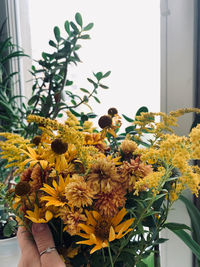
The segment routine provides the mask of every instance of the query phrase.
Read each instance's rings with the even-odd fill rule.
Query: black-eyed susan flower
[[[86,225],[84,224],[79,224],[79,227],[86,233],[78,233],[78,235],[86,239],[87,240],[79,241],[76,244],[95,245],[91,251],[90,252],[91,254],[100,249],[104,247],[108,247],[110,242],[114,241],[116,239],[120,239],[129,232],[132,231],[132,228],[128,228],[133,224],[134,218],[129,219],[121,223],[120,223],[123,219],[126,214],[127,213],[125,208],[122,208],[116,216],[112,218],[111,219],[102,217],[98,212],[94,211],[85,211],[87,216],[87,220]]]
[[[44,157],[48,159],[48,160],[51,164],[55,164],[55,168],[59,173],[63,171],[68,167],[68,163],[66,158],[65,155],[68,149],[68,144],[64,142],[59,138],[55,138],[51,143],[51,146],[45,150]]]
[[[21,181],[16,185],[15,190],[15,194],[18,196],[23,196],[29,193],[31,189],[30,184],[28,182],[24,181]]]
[[[52,219],[53,218],[53,214],[48,210],[44,211],[44,209],[40,208],[35,204],[34,207],[34,211],[28,210],[26,212],[27,215],[24,216],[33,222],[36,223],[46,223]]]
[[[65,188],[67,184],[69,181],[69,177],[65,178],[65,180],[63,179],[61,175],[59,176],[59,180],[58,184],[54,179],[51,186],[47,184],[43,184],[43,187],[40,189],[45,192],[50,196],[45,196],[41,197],[41,200],[46,201],[47,201],[46,205],[47,207],[52,205],[53,206],[60,206],[62,207],[67,204],[67,200],[65,196]]]
[[[44,170],[47,167],[48,163],[48,161],[41,157],[41,154],[38,154],[35,149],[32,148],[27,146],[26,149],[27,147],[28,152],[24,150],[21,150],[23,153],[24,154],[28,156],[28,160],[27,158],[23,163],[25,166],[28,162],[29,163],[31,168],[33,166],[38,163],[39,163]]]

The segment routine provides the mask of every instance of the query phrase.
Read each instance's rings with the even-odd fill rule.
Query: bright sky
[[[78,68],[72,68],[71,74],[78,87],[88,88],[92,88],[86,80],[87,77],[92,77],[92,72],[100,71],[105,72],[109,70],[112,72],[109,78],[105,79],[105,83],[110,89],[106,90],[100,89],[98,96],[102,104],[96,104],[96,102],[91,102],[94,111],[101,116],[107,113],[108,108],[112,107],[116,107],[120,114],[125,114],[130,117],[133,117],[138,108],[142,106],[147,106],[150,111],[160,111],[160,4],[160,0],[126,0],[122,1],[112,0],[75,0],[71,1],[67,0],[29,0],[30,7],[33,59],[39,59],[42,51],[48,52],[49,47],[48,41],[54,38],[53,31],[54,26],[59,26],[64,35],[64,26],[66,20],[74,20],[74,16],[76,12],[80,12],[83,18],[83,24],[86,25],[90,22],[94,22],[94,28],[88,32],[91,36],[91,40],[85,40],[81,42],[82,46],[80,50],[79,55],[83,63],[79,64]]]

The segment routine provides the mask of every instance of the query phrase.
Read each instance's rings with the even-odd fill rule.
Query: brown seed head
[[[114,117],[114,115],[118,114],[118,110],[117,109],[113,107],[114,108],[111,108],[108,110],[108,114],[112,117]]]
[[[32,143],[36,145],[37,147],[41,141],[41,136],[35,136],[32,141]]]
[[[111,127],[112,125],[112,118],[108,115],[103,115],[105,116],[101,116],[98,122],[99,126],[103,129],[107,127]]]
[[[61,139],[58,138],[54,140],[51,144],[51,148],[55,153],[59,155],[63,154],[67,151],[68,147],[68,144],[67,143],[63,143]]]
[[[15,194],[19,196],[23,196],[29,193],[31,189],[31,188],[28,182],[24,181],[22,181],[18,183],[15,188]]]

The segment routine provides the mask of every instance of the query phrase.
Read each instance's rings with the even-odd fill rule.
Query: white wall
[[[161,0],[161,61],[161,110],[165,112],[185,107],[194,107],[194,83],[195,79],[194,75],[195,55],[195,33],[196,25],[195,20],[196,0]],[[162,247],[162,267],[188,267],[192,266],[192,256],[191,252],[182,241],[169,231],[163,231],[162,236],[169,239]],[[171,212],[168,219],[169,222],[179,222],[189,225],[190,221],[186,210],[183,204],[178,201]],[[191,113],[190,115],[186,115],[179,121],[180,127],[176,132],[181,135],[187,135],[192,123],[193,116]],[[187,196],[191,198],[191,194]]]

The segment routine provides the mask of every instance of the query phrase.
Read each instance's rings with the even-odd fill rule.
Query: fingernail
[[[33,226],[32,226],[35,232],[41,232],[45,229],[46,225],[44,224],[38,223],[34,223]]]

